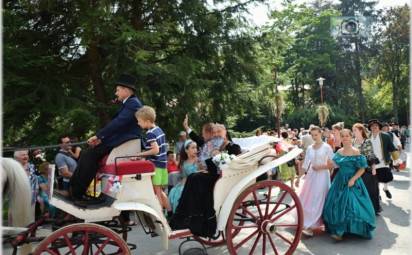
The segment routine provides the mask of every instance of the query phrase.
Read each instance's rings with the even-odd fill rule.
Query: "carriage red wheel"
[[[79,254],[83,255],[90,254],[96,255],[101,254],[131,254],[126,242],[116,233],[108,228],[97,224],[79,223],[81,224],[73,224],[62,228],[54,232],[40,243],[39,244],[33,254],[35,255],[44,254],[58,255],[65,254],[75,255]]]
[[[288,186],[278,181],[263,181],[252,185],[240,194],[233,205],[227,224],[226,229],[227,246],[230,254],[246,253],[247,254],[292,254],[299,243],[303,226],[303,211],[298,197],[294,191]],[[243,220],[239,221],[239,215],[243,215]]]

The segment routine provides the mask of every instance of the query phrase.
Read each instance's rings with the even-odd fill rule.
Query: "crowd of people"
[[[279,155],[285,154],[295,147],[302,147],[303,153],[298,157],[274,169],[270,178],[289,183],[292,188],[299,188],[299,194],[304,214],[304,234],[311,237],[318,228],[329,232],[334,239],[341,240],[344,234],[351,233],[372,239],[375,226],[375,218],[382,210],[380,203],[382,198],[379,185],[383,186],[382,190],[388,199],[393,198],[388,185],[393,179],[392,171],[398,171],[404,166],[406,158],[399,157],[410,143],[409,129],[405,126],[400,127],[397,123],[382,123],[374,118],[366,124],[358,123],[346,129],[343,122],[334,124],[330,129],[312,125],[308,128],[292,129],[284,126],[280,131],[280,141],[273,147]],[[210,190],[219,176],[219,170],[212,160],[213,156],[223,152],[232,155],[238,155],[243,152],[241,147],[233,142],[225,126],[218,123],[205,123],[199,136],[190,126],[187,114],[183,122],[183,128],[173,146],[169,145],[163,131],[156,123],[156,112],[154,108],[142,105],[135,95],[135,78],[124,74],[116,83],[116,95],[122,107],[111,122],[88,140],[89,148],[83,151],[78,147],[72,147],[69,135],[59,136],[60,149],[54,158],[54,162],[60,182],[58,188],[67,192],[73,201],[79,205],[91,203],[100,203],[99,199],[87,196],[86,190],[94,178],[99,167],[98,162],[114,148],[126,141],[136,138],[142,138],[143,150],[137,153],[137,157],[152,161],[155,166],[155,173],[152,179],[154,191],[167,216],[172,220],[172,225],[177,226],[187,218],[208,206],[214,208],[203,201],[202,207],[187,208],[189,204],[195,203],[198,190]],[[28,150],[19,150],[14,153],[14,157],[25,169],[31,183],[33,208],[38,207],[40,213],[48,211],[52,216],[56,211],[49,203],[49,185],[51,181],[48,173],[53,170],[40,151],[33,152],[33,163],[29,162]],[[264,132],[257,130],[256,135],[277,136],[277,132],[272,130]],[[193,227],[192,232],[202,231]],[[211,214],[215,212],[209,211],[204,215]]]
[[[276,169],[276,178],[285,181],[291,181],[292,188],[299,186],[302,177],[305,181],[299,192],[299,196],[304,212],[304,229],[303,233],[307,236],[313,236],[314,232],[325,229],[335,240],[341,240],[344,234],[349,233],[358,235],[368,238],[372,238],[375,227],[375,217],[383,211],[380,203],[382,199],[379,185],[383,185],[382,190],[388,200],[393,198],[388,185],[393,179],[392,171],[398,171],[405,167],[406,159],[405,149],[409,147],[410,141],[409,129],[405,126],[399,127],[398,123],[382,123],[378,120],[372,119],[367,124],[357,123],[345,130],[343,121],[332,125],[332,129],[322,128],[312,125],[308,130],[302,129],[282,129],[281,134],[282,141],[276,147],[277,152],[284,153],[295,146],[301,147],[305,152],[293,162],[289,162]],[[270,130],[267,134],[274,135]]]

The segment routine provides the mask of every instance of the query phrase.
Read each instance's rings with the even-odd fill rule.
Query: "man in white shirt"
[[[373,119],[368,122],[368,126],[372,133],[370,139],[372,143],[373,152],[379,160],[379,162],[376,166],[377,177],[379,182],[385,184],[383,189],[388,199],[392,199],[392,195],[388,189],[388,183],[393,180],[393,176],[390,168],[391,154],[392,152],[396,151],[396,149],[391,138],[391,136],[386,133],[381,131],[382,128],[382,124],[379,120]],[[397,158],[392,159],[396,160]]]

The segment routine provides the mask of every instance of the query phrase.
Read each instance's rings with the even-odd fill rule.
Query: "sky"
[[[266,5],[262,4],[256,4],[258,5],[251,6],[250,9],[251,16],[251,20],[255,25],[260,26],[264,25],[268,20],[268,13],[269,9]],[[406,2],[410,7],[411,5],[411,0],[379,0],[378,5],[377,3],[377,8],[386,8],[404,5]],[[272,4],[270,4],[270,8],[279,8],[282,1],[280,0],[271,0]],[[298,3],[308,3],[312,2],[312,0],[299,0]],[[336,1],[334,2],[338,2],[340,1]]]

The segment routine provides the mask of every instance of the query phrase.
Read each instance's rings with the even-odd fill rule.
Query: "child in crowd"
[[[167,154],[167,161],[168,181],[168,191],[170,192],[171,189],[177,184],[178,184],[180,176],[180,170],[178,167],[178,163],[177,163],[175,155],[173,151],[168,151]]]
[[[278,169],[279,173],[277,177],[284,182],[289,181],[290,181],[291,185],[290,185],[293,190],[294,188],[294,179],[296,174],[295,165],[295,159],[292,160],[284,164],[280,165]],[[292,149],[294,148],[294,147],[288,137],[288,132],[285,131],[281,133],[282,141],[278,143],[277,144],[275,148],[278,155],[282,155],[288,152]]]
[[[168,213],[171,209],[168,199],[166,195],[163,191],[163,187],[168,186],[168,173],[166,168],[167,164],[166,140],[165,135],[162,129],[155,124],[156,116],[155,110],[151,107],[147,106],[142,106],[135,114],[138,124],[142,129],[147,129],[146,134],[145,147],[147,150],[137,154],[138,157],[144,157],[153,162],[156,168],[155,170],[155,174],[152,178],[153,183],[156,196],[157,196],[162,207],[167,209]]]
[[[49,180],[48,182],[49,174],[49,163],[46,161],[39,165],[39,171],[38,180],[40,191],[38,197],[38,199],[40,206],[41,213],[43,214],[47,211],[49,212],[51,216],[54,216],[55,210],[53,206],[49,204],[49,197],[50,193],[49,188]]]

